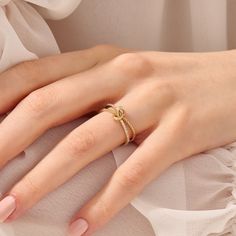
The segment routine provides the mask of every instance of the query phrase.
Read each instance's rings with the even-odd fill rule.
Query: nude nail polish
[[[79,219],[77,220],[71,224],[69,230],[69,235],[67,236],[82,236],[87,230],[89,225],[88,224],[86,220],[82,219]]]
[[[8,195],[10,196],[7,196],[3,199],[0,201],[0,222],[3,223],[11,214],[16,208],[16,199],[12,196]]]

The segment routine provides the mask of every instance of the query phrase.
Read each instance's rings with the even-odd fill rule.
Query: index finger
[[[108,60],[116,55],[121,54],[124,50],[116,48],[111,46],[102,45],[88,49],[80,51],[71,52],[47,57],[36,60],[28,61],[23,62],[15,66],[0,74],[0,114],[4,113],[10,110],[22,99],[33,91],[61,79],[80,72],[91,69],[92,67],[101,62]]]

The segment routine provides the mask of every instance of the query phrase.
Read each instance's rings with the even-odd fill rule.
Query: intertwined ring
[[[120,106],[115,106],[112,104],[108,104],[100,111],[106,111],[111,113],[112,115],[113,113],[114,120],[119,121],[124,131],[126,138],[126,142],[123,144],[125,145],[134,140],[136,136],[136,132],[133,125],[130,122],[125,115],[125,113],[124,109]]]

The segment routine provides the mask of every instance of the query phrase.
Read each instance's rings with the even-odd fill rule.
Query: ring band
[[[113,113],[114,120],[119,121],[124,131],[126,138],[126,142],[123,144],[125,145],[134,140],[136,136],[136,132],[133,125],[130,122],[127,118],[126,118],[124,109],[121,106],[117,107],[112,104],[107,104],[101,111],[101,112],[106,111],[111,113],[112,115]]]

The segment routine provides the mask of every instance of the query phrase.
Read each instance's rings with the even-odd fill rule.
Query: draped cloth
[[[145,188],[142,192],[131,204],[148,219],[151,224],[156,236],[203,236],[236,235],[236,143],[234,143],[205,152],[176,163]],[[68,16],[79,4],[81,0],[30,0],[26,1],[20,0],[0,0],[0,73],[14,65],[23,61],[60,53],[54,37],[43,18],[59,19]],[[1,224],[0,229],[0,236],[26,236],[30,235],[39,236],[47,236],[51,235],[60,236],[66,235],[67,222],[76,210],[105,183],[114,170],[107,168],[107,163],[115,162],[118,167],[136,148],[134,144],[123,147],[119,147],[106,155],[86,168],[64,185],[42,200],[26,214],[18,220],[9,224]],[[0,192],[3,193],[42,159],[54,146],[74,128],[83,123],[88,118],[84,117],[72,122],[50,130],[43,135],[0,172]],[[121,236],[136,235],[154,235],[149,231],[135,231],[135,225],[138,229],[140,219],[129,209],[125,209],[126,213],[115,221],[108,229],[97,235],[112,235]],[[218,26],[224,30],[225,19],[224,15],[225,1],[214,1],[215,14],[209,17],[213,20],[219,12],[220,20]],[[210,50],[227,49],[227,41],[223,34],[222,37],[214,41],[216,44],[208,43]],[[191,1],[193,8],[210,9],[209,1],[195,1]],[[195,49],[205,49],[199,43],[199,35],[196,29],[192,35]],[[209,37],[209,43],[214,32],[213,27]],[[193,21],[193,29],[200,27]],[[128,219],[135,215],[131,225]]]

